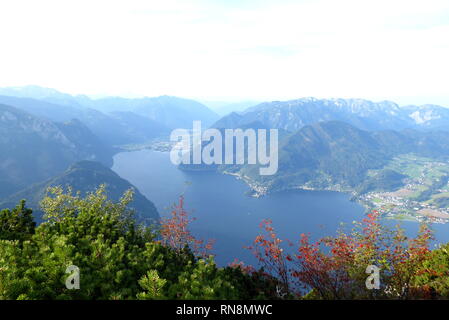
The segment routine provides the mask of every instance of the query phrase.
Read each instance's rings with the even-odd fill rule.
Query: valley
[[[123,192],[126,186],[134,188],[139,192],[140,186],[122,180],[98,165],[95,170],[73,170],[73,165],[82,160],[97,161],[110,168],[112,164],[112,156],[120,153],[159,152],[166,155],[176,143],[168,139],[169,132],[176,126],[190,128],[192,119],[200,120],[212,128],[279,129],[279,171],[273,175],[263,176],[259,174],[260,165],[183,165],[174,168],[189,175],[218,174],[242,181],[247,187],[241,193],[247,198],[256,198],[263,203],[265,197],[293,192],[322,192],[335,191],[348,194],[367,211],[378,210],[386,219],[408,221],[429,221],[439,223],[449,222],[449,132],[442,130],[449,121],[447,109],[434,105],[400,107],[391,101],[375,102],[358,99],[325,99],[305,98],[281,102],[277,101],[261,103],[239,112],[220,117],[203,105],[191,100],[165,96],[150,98],[127,99],[116,97],[94,99],[84,96],[73,96],[34,86],[26,90],[0,89],[0,102],[11,104],[0,107],[1,129],[4,134],[0,142],[4,151],[3,172],[3,189],[2,204],[11,206],[22,197],[30,199],[30,205],[37,207],[46,187],[60,183],[72,183],[85,193],[108,179],[110,188]],[[142,194],[139,208],[151,208],[157,197],[150,194],[148,200]],[[147,217],[158,217],[157,209],[148,210]],[[31,163],[36,170],[25,171]],[[169,182],[161,176],[160,184]],[[144,171],[145,163],[136,167]],[[18,145],[14,148],[10,147],[13,140]],[[38,157],[33,161],[33,152],[37,152]],[[54,166],[50,162],[44,159],[55,159]],[[36,146],[30,147],[31,138]]]
[[[377,210],[388,218],[401,220],[406,219],[418,221],[427,221],[437,223],[445,223],[449,222],[449,187],[448,183],[449,167],[449,161],[443,162],[428,158],[421,157],[411,154],[406,154],[395,158],[388,163],[386,168],[395,170],[405,176],[404,182],[403,186],[393,191],[373,191],[357,195],[353,198],[362,204],[369,210]],[[376,175],[375,171],[371,171],[369,175]]]
[[[400,179],[387,182],[381,185],[376,186],[374,190],[362,190],[360,185],[351,188],[340,185],[330,185],[319,187],[314,187],[308,184],[293,186],[289,188],[272,190],[266,185],[261,184],[247,176],[236,173],[224,171],[222,173],[231,175],[244,182],[252,189],[246,194],[256,198],[262,197],[274,192],[286,192],[290,190],[331,191],[347,193],[352,195],[352,200],[364,206],[367,212],[374,210],[378,211],[386,218],[396,220],[406,220],[420,222],[449,223],[449,161],[443,161],[417,156],[413,154],[405,154],[394,158],[380,169],[368,171],[368,177],[372,177],[389,169],[400,174]],[[394,185],[390,189],[388,185]]]
[[[376,190],[360,190],[360,185],[352,188],[339,185],[329,185],[321,187],[313,187],[309,184],[299,185],[289,188],[272,191],[269,187],[252,180],[249,176],[245,176],[235,173],[223,171],[224,174],[232,175],[245,182],[252,189],[246,193],[253,197],[259,198],[274,192],[285,192],[289,190],[334,191],[352,194],[352,200],[357,202],[364,206],[367,212],[374,210],[378,211],[386,218],[396,220],[407,220],[419,222],[449,223],[449,161],[443,161],[417,156],[413,154],[404,154],[393,159],[380,169],[368,171],[368,177],[372,177],[386,170],[393,170],[401,175],[401,179],[397,181],[391,181],[378,186]],[[396,187],[388,188],[387,185],[393,183]]]
[[[181,0],[159,1],[86,1],[0,1],[2,39],[0,85],[0,307],[3,300],[37,301],[42,300],[67,301],[67,310],[88,314],[78,306],[82,300],[99,301],[99,308],[118,315],[118,309],[128,316],[136,310],[134,300],[153,317],[193,316],[198,318],[269,316],[301,317],[302,308],[312,299],[311,310],[320,311],[325,300],[347,301],[424,300],[449,300],[449,92],[446,79],[449,72],[449,0],[412,1],[359,1],[301,0],[227,1]],[[12,314],[37,307],[23,308],[12,303]],[[344,302],[342,315],[355,314]]]

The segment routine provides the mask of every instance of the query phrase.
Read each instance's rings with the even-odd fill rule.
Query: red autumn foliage
[[[191,218],[184,207],[184,197],[180,195],[178,203],[174,205],[168,217],[162,218],[160,232],[163,244],[172,248],[178,251],[180,251],[186,248],[190,248],[195,255],[202,257],[208,257],[213,247],[214,240],[209,240],[206,242],[197,238],[191,234],[189,227],[191,222],[195,221],[195,218]]]
[[[286,261],[291,259],[291,257],[285,254],[284,250],[281,246],[282,240],[278,238],[272,225],[272,220],[263,220],[260,225],[263,232],[259,235],[258,235],[254,241],[254,245],[247,248],[252,250],[255,256],[263,266],[263,271],[277,278],[281,284],[285,293],[289,292],[290,279]]]
[[[380,223],[380,214],[374,210],[359,222],[355,222],[352,231],[347,233],[340,230],[335,237],[326,237],[313,242],[308,234],[301,234],[296,250],[293,243],[280,239],[276,233],[271,220],[263,220],[260,225],[261,231],[250,248],[262,267],[260,271],[237,260],[230,264],[230,267],[239,269],[246,274],[273,280],[276,296],[282,299],[309,293],[306,297],[324,299],[354,299],[393,298],[397,299],[428,298],[433,294],[428,284],[420,285],[415,280],[417,276],[433,276],[441,274],[428,267],[423,267],[423,262],[430,256],[429,243],[433,236],[431,231],[426,224],[422,224],[418,235],[414,238],[408,239],[400,228],[390,230]],[[194,237],[189,230],[190,223],[194,221],[184,207],[184,199],[181,195],[178,203],[174,205],[170,215],[161,221],[161,242],[179,251],[189,247],[196,256],[207,257],[212,247],[213,241],[205,242]],[[381,271],[381,288],[377,290],[368,290],[366,286],[367,275],[366,268],[370,265],[376,265]]]
[[[433,273],[433,270],[422,270],[422,263],[429,253],[429,243],[432,238],[432,233],[425,223],[421,225],[418,235],[414,238],[408,239],[400,228],[390,230],[380,223],[380,215],[375,210],[360,222],[356,224],[350,233],[339,231],[335,237],[326,237],[314,242],[310,241],[310,234],[301,234],[296,252],[286,252],[281,246],[283,240],[278,238],[270,220],[264,220],[261,225],[261,233],[257,236],[251,248],[265,271],[279,280],[283,285],[285,290],[300,295],[308,290],[313,293],[313,297],[323,299],[397,298],[402,299],[421,297],[427,295],[427,288],[415,286],[413,278],[423,272]],[[381,269],[382,286],[380,290],[368,290],[365,282],[368,276],[365,272],[368,265],[375,265]]]
[[[245,274],[246,274],[250,275],[256,272],[256,270],[253,266],[249,265],[246,265],[243,261],[239,261],[236,257],[233,262],[229,263],[229,267],[239,269]]]

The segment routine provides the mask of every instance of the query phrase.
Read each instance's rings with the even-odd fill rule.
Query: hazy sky
[[[183,0],[65,1],[25,1],[15,0],[0,2],[0,86],[13,86],[35,84],[54,88],[71,93],[155,96],[165,94],[209,100],[282,100],[308,96],[323,97],[357,97],[378,100],[387,99],[403,103],[433,103],[449,105],[449,0],[385,0],[365,1],[361,0],[269,1],[236,0],[204,1]]]

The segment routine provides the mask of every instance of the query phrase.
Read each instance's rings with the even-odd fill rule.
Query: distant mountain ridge
[[[408,128],[423,129],[444,129],[449,130],[449,109],[434,105],[400,107],[396,103],[388,101],[376,102],[360,99],[328,99],[302,98],[297,100],[265,102],[249,108],[240,113],[232,113],[222,118],[212,126],[218,128],[228,127],[235,128],[256,121],[260,122],[271,128],[276,128],[294,132],[307,125],[318,122],[335,120],[345,122],[364,130],[399,130]]]
[[[168,127],[173,129],[178,128],[191,128],[193,120],[198,120],[202,121],[204,126],[209,126],[220,117],[217,114],[202,104],[193,100],[170,96],[161,96],[157,97],[148,97],[131,99],[118,97],[112,97],[90,100],[87,106],[104,112],[121,111],[127,111],[132,112],[159,122]]]
[[[112,112],[132,112],[140,116],[146,117],[163,125],[171,129],[178,128],[191,128],[193,120],[201,120],[205,126],[208,126],[220,118],[217,114],[204,105],[194,100],[170,96],[149,97],[137,98],[109,97],[93,99],[85,95],[77,95],[73,96],[52,89],[35,86],[26,86],[24,87],[14,87],[0,88],[0,95],[12,97],[25,98],[33,99],[76,109],[93,109],[106,115]],[[88,125],[89,125],[85,120],[80,119]]]
[[[368,131],[359,129],[347,123],[339,121],[325,121],[306,126],[293,133],[282,135],[279,142],[279,163],[278,172],[274,175],[263,176],[259,174],[259,165],[219,165],[218,170],[236,175],[242,178],[256,191],[266,192],[300,188],[306,189],[346,191],[352,191],[362,188],[362,183],[367,187],[371,185],[378,185],[380,181],[384,181],[386,185],[400,185],[400,181],[385,181],[389,179],[400,180],[400,175],[393,172],[387,172],[370,182],[367,174],[370,169],[382,169],[391,158],[402,154],[413,153],[421,156],[433,158],[449,159],[449,132],[441,131],[429,132],[407,129],[400,131],[389,130],[377,131]]]
[[[57,123],[37,117],[19,109],[13,107],[0,104],[0,196],[10,194],[27,186],[31,183],[39,182],[63,171],[73,162],[86,159],[99,161],[108,166],[112,166],[113,149],[98,139],[81,121],[75,120],[64,123]]]
[[[134,195],[133,202],[129,204],[129,208],[135,210],[139,221],[145,221],[151,223],[156,223],[159,219],[159,215],[157,210],[153,203],[144,196],[131,184],[126,180],[122,178],[110,169],[98,162],[88,161],[81,161],[72,165],[62,173],[43,182],[31,186],[6,198],[0,205],[1,208],[12,207],[16,205],[20,200],[27,199],[27,206],[33,209],[39,221],[42,218],[39,203],[46,194],[49,187],[59,186],[65,189],[70,185],[75,192],[79,191],[83,197],[89,192],[93,192],[102,184],[106,184],[106,193],[109,199],[117,202],[126,190],[134,189]]]
[[[170,129],[164,125],[148,118],[136,114],[124,113],[114,113],[106,114],[94,109],[81,106],[76,107],[65,105],[58,105],[52,102],[43,101],[32,98],[5,96],[0,96],[0,103],[18,108],[36,116],[53,121],[63,122],[77,119],[84,123],[93,133],[106,143],[113,145],[144,142],[157,137],[164,136],[168,136]]]
[[[0,88],[0,95],[7,96],[23,98],[30,98],[64,106],[69,106],[73,107],[82,108],[82,105],[78,101],[85,99],[90,99],[84,95],[73,96],[69,94],[63,93],[51,88],[47,88],[39,86],[33,85],[26,85],[28,86],[10,87],[6,87]]]
[[[325,189],[330,187],[343,190],[357,188],[366,178],[367,170],[382,167],[386,161],[395,155],[413,152],[432,157],[447,157],[449,148],[449,109],[434,105],[412,106],[400,106],[390,101],[374,102],[362,99],[327,99],[305,98],[287,101],[264,102],[238,113],[234,112],[219,119],[217,115],[199,102],[170,96],[135,98],[110,97],[95,99],[84,96],[73,96],[50,89],[35,87],[19,88],[0,88],[0,103],[5,103],[28,112],[27,116],[12,115],[10,111],[3,114],[3,131],[10,142],[19,137],[18,146],[29,146],[24,141],[34,141],[31,137],[20,139],[21,135],[12,134],[29,127],[38,129],[30,135],[37,135],[36,149],[30,148],[39,156],[31,162],[39,171],[23,166],[23,173],[19,164],[31,156],[5,147],[6,152],[15,155],[2,162],[0,169],[5,171],[5,182],[10,182],[13,190],[29,183],[28,175],[35,181],[38,174],[47,178],[61,168],[57,163],[69,164],[81,160],[98,160],[107,164],[106,158],[110,158],[111,148],[106,146],[143,142],[162,135],[166,138],[172,128],[191,128],[193,120],[202,120],[205,127],[209,124],[221,130],[228,128],[279,128],[280,145],[278,174],[271,176],[259,176],[257,165],[234,166],[230,165],[217,166],[218,170],[239,175],[255,185],[274,190],[299,187]],[[399,179],[400,175],[390,172],[385,172],[374,180],[368,182],[366,186],[378,185],[390,179]],[[9,128],[8,119],[28,119],[32,114],[35,120]],[[46,139],[37,133],[45,126]],[[49,140],[56,144],[54,148],[46,145]],[[205,166],[199,165],[195,169],[202,170]],[[57,162],[54,166],[46,165],[53,161]],[[52,160],[40,160],[51,156]],[[15,156],[20,159],[15,163]]]
[[[203,101],[203,103],[221,116],[224,116],[229,114],[233,112],[242,112],[250,107],[257,105],[261,103],[262,102],[258,101],[246,100],[248,101],[230,102],[208,101]]]

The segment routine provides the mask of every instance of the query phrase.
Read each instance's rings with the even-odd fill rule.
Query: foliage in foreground
[[[51,188],[48,195],[42,201],[41,206],[45,214],[45,222],[36,227],[33,221],[30,209],[26,209],[24,201],[16,209],[0,211],[0,299],[243,299],[270,298],[270,290],[273,286],[267,277],[258,273],[246,274],[239,268],[218,268],[215,264],[212,256],[205,258],[193,252],[181,238],[177,238],[176,247],[170,246],[170,228],[165,228],[165,237],[157,240],[155,230],[145,226],[137,225],[126,205],[132,200],[132,191],[127,192],[117,204],[106,199],[104,186],[84,198],[72,194],[71,189],[66,193],[60,188]],[[72,264],[80,269],[80,290],[68,290],[65,285],[68,275],[65,269]],[[182,202],[174,208],[174,212],[184,212]],[[194,239],[187,237],[189,241]]]
[[[417,237],[407,238],[401,228],[390,229],[381,224],[379,214],[375,211],[359,222],[354,222],[354,228],[349,232],[339,231],[336,236],[323,238],[315,242],[310,241],[310,235],[302,234],[297,245],[279,239],[269,219],[261,224],[261,232],[250,248],[258,259],[264,271],[279,280],[285,293],[307,299],[449,299],[449,243],[434,250],[428,249],[434,234],[426,224],[421,224]],[[367,288],[367,283],[374,283],[367,270],[367,266],[377,266],[380,276],[379,288]]]
[[[184,208],[184,200],[182,196],[167,218],[162,219],[160,227],[138,225],[126,205],[132,200],[132,191],[126,192],[118,203],[108,201],[104,186],[83,198],[69,190],[65,193],[61,188],[51,188],[40,205],[45,214],[45,222],[36,227],[32,214],[23,201],[14,209],[0,211],[0,299],[293,299],[449,299],[449,243],[431,251],[429,245],[433,235],[428,226],[423,223],[416,238],[407,238],[401,229],[390,229],[382,225],[377,211],[370,214],[348,232],[340,231],[333,237],[327,237],[312,243],[309,235],[301,235],[297,245],[278,238],[270,220],[261,222],[261,232],[251,248],[262,266],[259,270],[236,261],[226,268],[218,268],[209,252],[213,244],[195,238],[189,231],[189,224],[192,220]],[[67,266],[76,265],[80,271],[80,289],[72,290],[66,288]],[[380,272],[379,288],[368,290],[366,269],[371,265],[378,267]]]

